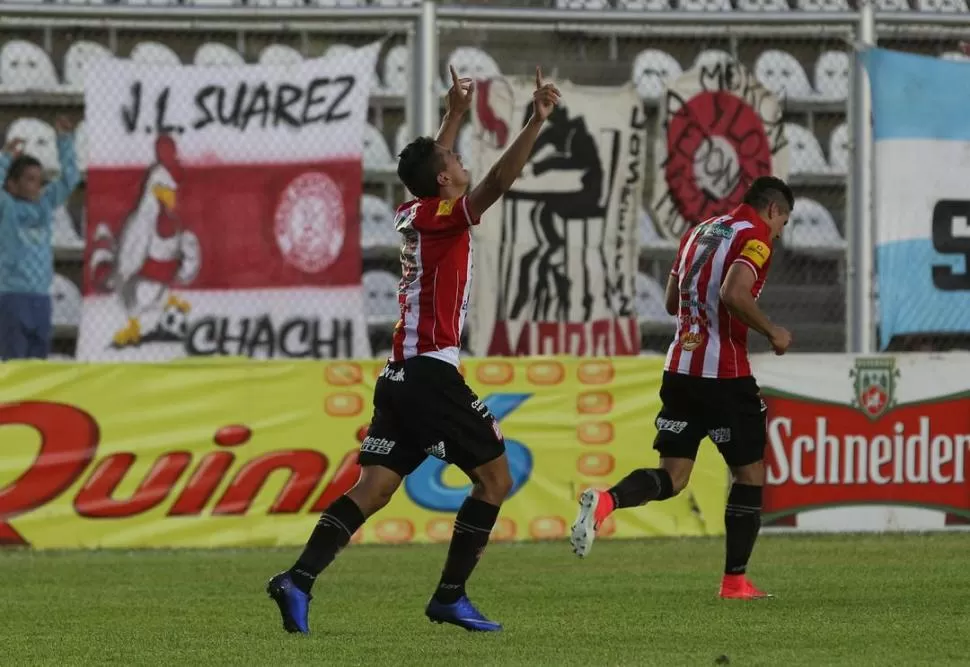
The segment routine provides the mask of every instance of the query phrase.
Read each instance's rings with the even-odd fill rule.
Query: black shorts
[[[379,465],[391,469],[403,477],[411,473],[430,455],[455,465],[468,472],[504,454],[505,445],[497,422],[487,408],[467,385],[457,369],[447,362],[428,357],[415,357],[402,362],[388,363],[377,381],[374,396],[374,415],[367,434],[360,447],[359,462],[361,466]]]
[[[736,467],[750,464],[763,459],[766,442],[766,407],[760,396],[760,390],[754,378],[710,379],[665,372],[660,391],[662,407],[656,419],[657,434],[654,447],[664,457],[695,459],[701,440],[706,436],[710,437],[729,466]]]

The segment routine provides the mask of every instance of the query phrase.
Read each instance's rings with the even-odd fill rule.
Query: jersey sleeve
[[[754,273],[756,280],[764,279],[767,273],[772,251],[771,241],[767,234],[760,232],[755,232],[742,235],[737,241],[734,249],[731,264],[741,263],[751,269]]]
[[[692,227],[687,229],[680,239],[679,245],[670,273],[671,276],[679,276],[678,270],[681,264],[686,245],[691,234],[694,228]]]
[[[414,227],[423,232],[450,232],[463,231],[479,223],[480,219],[471,217],[468,207],[467,195],[454,199],[444,199],[434,198],[421,201],[421,208],[414,222]]]

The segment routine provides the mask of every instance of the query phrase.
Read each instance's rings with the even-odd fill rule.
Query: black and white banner
[[[561,83],[562,101],[542,129],[529,162],[511,191],[487,213],[475,231],[475,279],[471,304],[470,351],[477,356],[547,354],[601,355],[638,354],[639,335],[634,307],[634,286],[638,260],[637,232],[638,212],[643,192],[647,136],[644,106],[633,87],[597,88]],[[500,78],[477,84],[469,165],[474,177],[482,177],[528,120],[535,83],[531,78]]]

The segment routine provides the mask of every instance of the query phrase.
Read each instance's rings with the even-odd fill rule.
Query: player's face
[[[467,169],[464,168],[460,155],[452,150],[448,150],[439,146],[438,150],[443,168],[439,176],[439,181],[444,185],[448,185],[459,188],[466,187],[469,183],[469,175]]]
[[[784,228],[788,221],[790,214],[787,208],[781,207],[773,203],[769,205],[768,218],[766,222],[769,226],[772,232],[772,238],[776,239],[781,236]]]

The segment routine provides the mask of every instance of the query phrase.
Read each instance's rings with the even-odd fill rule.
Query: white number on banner
[[[932,228],[933,246],[939,253],[947,255],[963,255],[965,263],[964,273],[958,273],[950,266],[933,265],[932,270],[933,283],[939,290],[946,291],[970,290],[970,200],[941,200],[936,203],[933,211]]]

